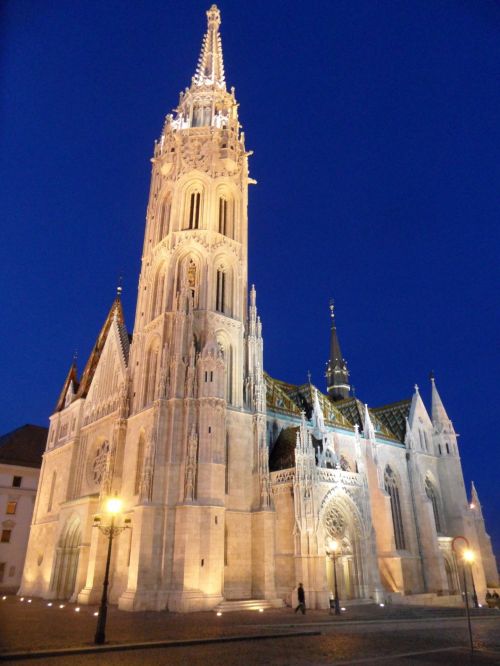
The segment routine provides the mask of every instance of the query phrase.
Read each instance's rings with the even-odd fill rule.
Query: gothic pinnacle
[[[192,80],[193,85],[197,87],[202,86],[215,86],[225,89],[225,80],[221,40],[219,32],[219,27],[221,23],[220,12],[214,3],[206,13],[207,17],[207,31],[204,36],[201,50],[195,74]]]

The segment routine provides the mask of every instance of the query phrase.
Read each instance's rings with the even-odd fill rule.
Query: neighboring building
[[[234,91],[226,91],[217,8],[212,5],[197,71],[173,115],[168,115],[154,154],[136,315],[132,343],[127,334],[119,295],[114,302],[81,377],[72,364],[52,417],[21,591],[46,598],[68,598],[95,604],[101,596],[107,541],[92,523],[107,495],[119,493],[132,526],[115,539],[111,569],[110,600],[124,610],[165,609],[184,611],[215,608],[222,600],[263,599],[277,605],[289,600],[298,581],[303,581],[309,607],[327,608],[332,588],[331,538],[339,543],[338,563],[341,598],[380,599],[387,597],[432,601],[443,595],[458,601],[459,571],[451,546],[453,536],[465,534],[477,555],[473,571],[479,595],[497,582],[496,566],[476,495],[470,508],[464,486],[455,432],[433,382],[430,417],[416,389],[412,399],[372,410],[350,395],[349,371],[340,351],[333,310],[326,396],[309,383],[294,387],[264,374],[262,326],[256,310],[256,291],[247,284],[247,236],[248,159]]]
[[[17,592],[21,581],[32,517],[43,454],[46,447],[48,428],[32,425],[26,425],[0,437],[0,592]]]

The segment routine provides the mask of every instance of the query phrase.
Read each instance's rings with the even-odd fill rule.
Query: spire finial
[[[435,377],[434,370],[431,370],[430,373],[429,377],[432,383],[433,382],[435,381]]]
[[[414,389],[416,393],[419,393],[419,387],[415,382]]]
[[[311,384],[311,380],[312,376],[310,370],[308,370],[307,375],[308,379],[308,383]]]
[[[195,73],[191,83],[195,86],[206,86],[216,85],[220,88],[225,89],[225,80],[221,40],[219,32],[219,27],[221,23],[220,11],[214,3],[206,13],[207,17],[207,31],[203,39],[201,51]]]
[[[73,365],[76,365],[77,360],[78,356],[78,350],[76,347],[73,354]]]
[[[335,315],[334,312],[334,299],[332,298],[330,298],[329,305],[330,312],[330,316],[332,320],[333,323]]]

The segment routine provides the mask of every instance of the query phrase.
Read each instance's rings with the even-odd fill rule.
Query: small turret
[[[326,377],[327,381],[327,391],[332,400],[337,401],[349,397],[350,388],[349,379],[349,372],[347,368],[347,363],[342,355],[338,338],[335,321],[334,306],[333,299],[330,303],[331,330],[330,339],[330,357],[327,363]]]
[[[437,432],[454,432],[452,423],[448,416],[441,399],[436,386],[434,375],[431,374],[432,404],[432,424]]]

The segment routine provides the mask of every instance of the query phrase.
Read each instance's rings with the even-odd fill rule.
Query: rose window
[[[337,538],[341,537],[344,535],[346,528],[346,523],[345,519],[341,513],[338,509],[332,508],[328,513],[325,519],[325,526],[328,533],[330,537]]]

